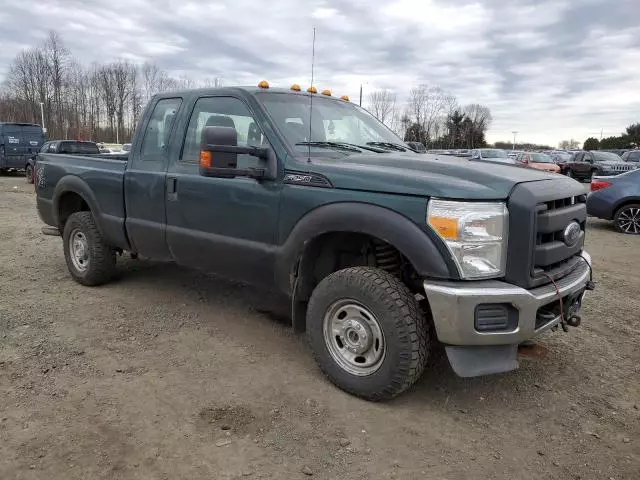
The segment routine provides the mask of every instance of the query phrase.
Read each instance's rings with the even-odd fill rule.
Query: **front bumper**
[[[516,345],[560,323],[560,315],[544,323],[536,322],[540,308],[584,290],[590,278],[591,257],[583,250],[582,255],[586,262],[580,262],[572,272],[556,281],[559,295],[554,284],[549,284],[528,290],[503,282],[495,280],[466,282],[460,281],[425,281],[423,285],[431,310],[438,339],[445,345],[474,346],[501,345]],[[515,328],[503,331],[477,331],[474,324],[476,307],[485,304],[509,304],[515,308],[518,314]]]
[[[587,283],[591,275],[591,257],[583,250],[582,255],[584,259],[571,273],[551,284],[527,290],[501,281],[447,282],[424,281],[425,292],[430,305],[438,339],[443,343],[450,363],[455,373],[462,377],[470,377],[510,371],[518,368],[517,355],[518,344],[557,325],[561,320],[560,315],[541,315],[542,309],[547,313],[550,307],[562,300],[570,302],[572,306],[571,315],[576,314],[580,307]],[[476,308],[485,304],[507,304],[516,311],[518,317],[512,328],[498,331],[478,331],[475,324]]]

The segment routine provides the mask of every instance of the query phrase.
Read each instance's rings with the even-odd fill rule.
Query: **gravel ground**
[[[287,327],[285,302],[276,296],[174,266],[121,258],[118,280],[101,288],[85,288],[72,281],[66,270],[60,238],[42,235],[32,188],[20,177],[1,177],[0,192],[0,479],[214,479],[257,478],[416,479],[640,479],[640,366],[640,237],[618,235],[606,222],[590,219],[587,246],[594,259],[597,290],[587,295],[581,328],[542,335],[537,349],[522,357],[519,371],[470,380],[456,377],[446,362],[436,360],[417,386],[396,400],[383,404],[367,403],[337,390],[324,379],[312,360],[303,338]]]

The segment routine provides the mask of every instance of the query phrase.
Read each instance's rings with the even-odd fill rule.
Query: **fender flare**
[[[102,214],[94,194],[86,182],[77,176],[70,175],[66,175],[59,180],[56,185],[52,196],[53,216],[56,224],[60,225],[59,212],[59,202],[63,195],[67,193],[74,193],[80,196],[87,204],[93,215],[96,220],[96,225],[101,234],[104,235],[100,221],[98,220]]]
[[[311,241],[323,234],[337,232],[346,232],[367,234],[383,240],[392,245],[409,260],[419,275],[426,278],[459,279],[459,274],[452,258],[445,244],[428,225],[420,226],[406,217],[390,209],[372,204],[353,202],[339,202],[321,206],[309,212],[297,222],[280,249],[275,262],[275,280],[280,289],[292,295],[291,275],[299,259]]]

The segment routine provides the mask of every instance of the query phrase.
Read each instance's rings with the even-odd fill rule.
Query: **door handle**
[[[177,199],[177,178],[173,177],[168,177],[170,178],[167,178],[166,186],[167,192],[167,200],[172,201],[176,201]]]
[[[169,177],[167,181],[167,193],[171,194],[172,193],[176,193],[177,189],[177,178],[173,177]]]

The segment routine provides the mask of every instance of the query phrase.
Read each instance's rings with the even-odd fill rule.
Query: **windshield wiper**
[[[323,148],[334,148],[358,153],[362,153],[362,149],[363,150],[371,151],[377,153],[386,153],[387,151],[379,148],[375,148],[370,146],[364,145],[360,145],[343,142],[321,141],[313,141],[309,142],[305,141],[296,143],[296,145],[304,145],[315,146]]]
[[[367,145],[379,146],[385,148],[404,152],[408,150],[408,148],[406,147],[401,146],[401,145],[389,142],[367,142]]]

